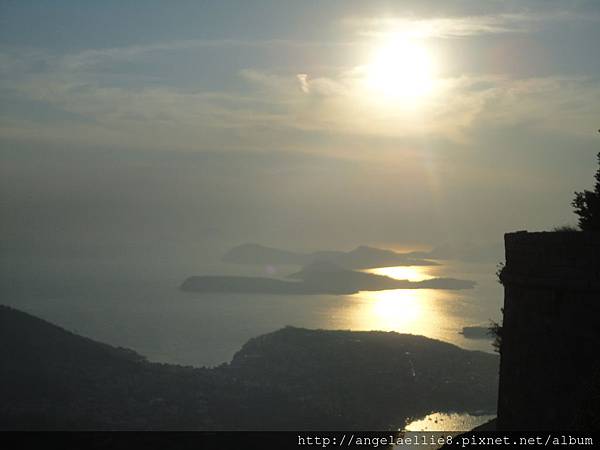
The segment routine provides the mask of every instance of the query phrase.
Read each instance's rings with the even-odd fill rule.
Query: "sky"
[[[570,205],[574,192],[591,187],[600,143],[600,4],[596,1],[223,1],[1,1],[0,8],[0,223],[4,258],[38,259],[137,258],[170,261],[189,260],[248,241],[298,250],[349,249],[361,244],[386,246],[399,249],[428,248],[441,244],[501,246],[503,233],[516,230],[544,230],[577,222]]]

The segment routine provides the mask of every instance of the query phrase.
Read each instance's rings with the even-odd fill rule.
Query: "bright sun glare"
[[[434,65],[430,54],[426,47],[420,42],[398,34],[393,34],[386,37],[374,50],[366,67],[366,80],[368,88],[386,99],[395,100],[401,100],[412,103],[432,92],[434,84]]]

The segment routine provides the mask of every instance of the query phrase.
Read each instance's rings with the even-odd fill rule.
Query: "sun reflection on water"
[[[454,328],[454,324],[449,324],[444,305],[448,300],[449,294],[445,291],[426,289],[400,289],[396,290],[361,292],[349,297],[353,300],[349,318],[353,329],[393,331],[412,334],[419,334],[439,338],[445,337],[445,330],[449,327]]]
[[[419,432],[446,431],[467,431],[472,429],[487,422],[496,416],[488,414],[473,415],[466,413],[434,413],[413,421],[406,425],[405,430]]]
[[[360,331],[377,330],[419,335],[452,343],[464,348],[491,352],[492,348],[488,341],[468,339],[460,333],[464,327],[482,323],[489,317],[494,318],[494,313],[499,307],[497,302],[489,299],[501,298],[496,281],[479,276],[476,290],[421,289],[402,289],[378,291],[364,291],[334,299],[336,307],[327,311],[323,327]],[[469,279],[478,274],[469,266],[459,268],[438,265],[436,266],[403,266],[367,269],[364,272],[414,281],[440,277],[453,277]]]
[[[426,266],[396,266],[392,267],[385,267],[369,269],[365,270],[365,272],[378,275],[387,276],[391,278],[413,281],[420,281],[432,278],[430,274],[430,268]]]
[[[414,290],[394,290],[390,291],[369,292],[367,295],[373,303],[372,304],[371,316],[377,323],[378,329],[388,330],[409,329],[413,323],[422,321],[423,312],[423,304],[422,293],[419,293]]]

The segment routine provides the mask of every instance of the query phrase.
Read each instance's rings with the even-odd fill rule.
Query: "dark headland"
[[[149,362],[134,351],[110,346],[77,335],[30,315],[5,306],[0,306],[0,427],[4,429],[200,429],[398,429],[407,419],[421,417],[433,411],[495,411],[498,365],[497,355],[463,350],[453,345],[419,336],[392,333],[309,330],[289,327],[249,340],[229,363],[215,368],[197,368]]]

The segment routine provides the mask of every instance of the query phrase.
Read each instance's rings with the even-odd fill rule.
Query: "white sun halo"
[[[400,35],[390,35],[376,47],[366,68],[366,83],[370,90],[387,99],[410,102],[414,102],[430,93],[433,89],[434,83],[434,68],[433,61],[428,51],[422,43],[404,37]]]

